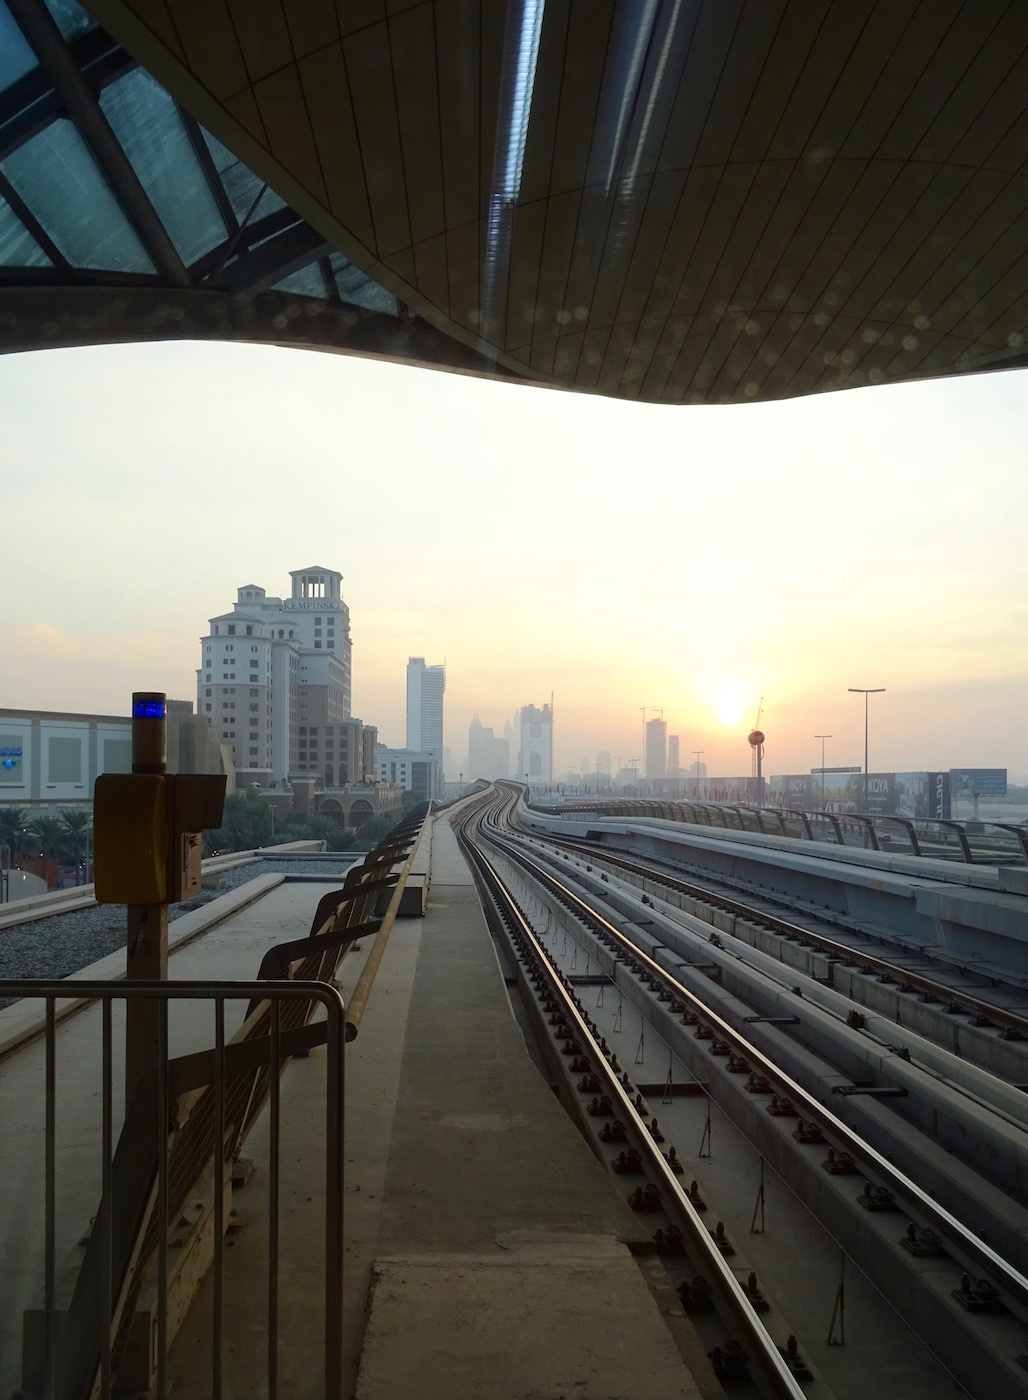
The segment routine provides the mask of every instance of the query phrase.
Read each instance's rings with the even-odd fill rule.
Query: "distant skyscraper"
[[[662,718],[649,720],[646,725],[646,779],[651,780],[659,780],[666,777],[667,767],[667,724]]]
[[[423,657],[410,657],[407,667],[406,734],[408,750],[432,753],[441,769],[443,759],[443,700],[445,689],[445,667],[441,665],[427,666]]]
[[[522,706],[520,712],[520,745],[517,777],[526,778],[529,783],[553,783],[553,708],[551,702],[540,709],[533,705]]]
[[[667,760],[667,776],[672,777],[678,777],[680,773],[679,735],[669,735],[668,739]]]
[[[469,728],[468,749],[468,768],[465,776],[472,781],[479,778],[490,780],[509,777],[509,743],[506,737],[496,737],[492,728],[483,726],[476,714]]]

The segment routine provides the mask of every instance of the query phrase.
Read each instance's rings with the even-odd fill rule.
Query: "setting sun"
[[[714,693],[714,706],[719,722],[726,727],[733,727],[738,725],[743,717],[743,704],[740,691],[737,686],[725,684],[717,688]]]

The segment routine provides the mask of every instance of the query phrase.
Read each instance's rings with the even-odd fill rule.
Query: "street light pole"
[[[863,693],[865,697],[865,750],[864,773],[864,814],[869,815],[868,759],[868,698],[871,693],[885,693],[885,688],[860,688],[848,687],[849,693]]]
[[[701,755],[706,752],[702,750],[695,750],[694,753],[696,760],[696,796],[699,801],[700,795],[700,764],[699,762]]]
[[[815,734],[814,737],[821,740],[822,753],[821,776],[821,810],[825,811],[825,740],[834,736],[830,734]]]

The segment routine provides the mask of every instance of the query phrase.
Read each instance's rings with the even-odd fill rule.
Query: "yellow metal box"
[[[153,904],[167,900],[167,873],[169,838],[165,777],[151,774],[102,774],[97,778],[94,791],[94,851],[95,895],[98,903]]]

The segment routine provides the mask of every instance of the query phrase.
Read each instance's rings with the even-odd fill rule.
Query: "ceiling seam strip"
[[[263,142],[244,126],[248,133],[260,142],[266,151],[271,152],[271,140],[265,123],[262,109],[254,91],[255,81],[250,69],[230,4],[225,0],[225,11],[239,57],[240,63],[248,81],[245,87],[229,94],[223,99],[216,96],[206,81],[201,84],[211,98],[222,110],[227,110],[227,102],[246,93],[251,98],[263,136]],[[240,125],[244,125],[238,118],[232,117]],[[188,64],[189,71],[193,72],[192,65]]]
[[[633,338],[633,342],[626,360],[626,365],[618,386],[620,392],[623,387],[625,396],[630,395],[634,398],[638,398],[647,374],[655,356],[657,346],[662,338],[663,331],[657,336],[650,350],[646,372],[634,381],[634,391],[631,383],[626,384],[625,378],[631,365],[640,341],[640,334],[643,330],[642,322],[645,317],[645,309],[643,315],[633,321],[637,326],[637,331]],[[759,80],[759,75],[757,81],[751,88],[750,95],[745,108],[740,117],[732,141],[733,149],[738,137],[739,131],[745,121],[755,96],[755,90]],[[771,50],[784,22],[784,9],[779,14],[774,34],[766,51],[760,69],[762,75],[769,59]],[[738,33],[742,13],[740,9],[738,20],[726,53],[726,62],[722,69],[722,75],[727,64],[727,54],[730,54],[732,45]],[[630,267],[630,262],[626,267],[626,272],[622,282],[621,290],[619,294],[619,306],[625,293]],[[730,243],[732,235],[741,215],[742,205],[737,214],[732,229],[725,241],[725,248]],[[634,259],[642,224],[642,218],[640,220],[633,246],[632,261]],[[676,93],[676,100],[682,89],[685,77],[685,64],[680,75],[678,89]],[[708,281],[708,288],[713,277],[717,275],[717,270],[724,258],[721,258]],[[661,143],[661,152],[663,152],[667,140],[668,130],[666,127],[664,137]],[[728,167],[728,163],[722,162],[720,168],[723,176],[725,171]],[[756,171],[750,177],[750,190],[756,177]],[[685,185],[689,177],[687,173],[683,185],[682,194],[684,194]],[[703,132],[701,128],[697,143],[701,140]],[[695,33],[695,27],[690,38],[690,46]],[[673,217],[669,224],[669,230],[674,221]],[[720,85],[720,81],[715,87],[715,93]],[[751,162],[739,162],[739,164],[751,164]],[[658,153],[657,163],[658,167],[660,162]],[[708,104],[708,118],[710,107]],[[652,195],[652,182],[650,191]],[[656,174],[651,178],[656,179]],[[657,263],[659,267],[659,257]],[[711,103],[714,100],[712,96]],[[714,196],[716,198],[717,190]],[[706,123],[705,117],[704,128]]]
[[[717,93],[724,82],[732,48],[738,36],[744,7],[740,5],[737,11],[731,38],[725,48],[718,78],[712,85],[703,118],[696,128],[696,137],[693,147],[693,155],[699,149],[709,124]],[[676,303],[695,256],[697,239],[694,239],[679,282],[679,286],[671,305]],[[724,166],[722,162],[716,185],[711,197],[711,205],[717,198],[723,182]],[[675,359],[675,364],[669,372],[669,379],[679,363],[685,340]],[[617,381],[616,390],[620,394],[624,381],[624,370]],[[683,69],[683,82],[685,74]]]
[[[782,207],[786,192],[789,186],[794,179],[799,168],[799,162],[798,158],[793,158],[788,162],[792,167],[768,213],[756,242],[758,246],[763,239],[773,221]],[[801,68],[805,67],[815,50],[827,20],[827,8],[820,23],[813,35],[801,64]],[[711,381],[711,388],[720,379],[732,355],[740,340],[740,336],[737,335],[734,343],[726,351]],[[788,96],[781,106],[775,126],[768,139],[768,149],[777,136],[789,104]],[[812,192],[801,215],[793,223],[793,229],[799,227],[810,208],[823,184],[823,179],[819,183],[816,190]],[[737,383],[743,382],[755,359],[759,358],[763,336],[760,343],[754,346],[753,352],[746,364],[743,373],[738,376]],[[752,258],[748,258],[745,268],[739,274],[735,281],[732,298],[728,299],[729,304],[738,294],[739,286],[746,276],[752,265]],[[733,224],[732,231],[724,244],[726,251],[742,217],[745,206],[745,199]],[[817,115],[808,131],[808,141],[810,132],[823,113],[828,100],[827,95]],[[760,170],[766,168],[772,163],[761,157],[759,163]],[[710,281],[716,277],[725,260],[723,255]],[[759,169],[751,179],[749,192],[751,192],[759,174]],[[761,77],[765,71],[770,54],[770,50],[761,67]],[[755,93],[755,89],[742,120],[748,115]],[[754,300],[753,312],[757,314],[757,305],[761,292]],[[845,67],[845,63],[852,54],[853,45],[851,45],[849,54],[841,66]],[[781,31],[781,21],[774,36],[777,39]],[[716,333],[716,327],[707,342],[708,346]],[[862,33],[870,19],[869,15],[860,31]],[[764,285],[765,289],[770,279],[766,279]],[[709,292],[710,282],[706,291]],[[739,138],[737,130],[736,140]],[[827,174],[827,166],[825,172]]]
[[[400,159],[401,179],[405,215],[408,232],[408,244],[411,254],[412,280],[420,295],[425,295],[419,283],[408,183],[408,173],[403,131],[400,115],[397,89],[395,56],[393,47],[391,15],[387,8],[385,20],[385,31],[386,45],[389,57],[390,86]]]
[[[581,216],[581,210],[587,188],[592,188],[584,183],[578,187],[578,205],[575,218],[575,232],[572,236],[567,263],[567,269],[562,276],[562,303],[566,301],[569,288],[570,270],[574,257],[574,245]],[[604,78],[610,62],[616,16],[612,13],[604,48],[604,57],[597,97],[597,106],[602,95]],[[547,337],[541,343],[543,347],[552,337],[552,354],[548,368],[540,371],[550,376],[554,375],[561,337],[559,320],[551,337]],[[588,145],[585,160],[585,171],[587,174],[596,136],[596,123],[594,110],[593,126]],[[562,92],[564,74],[566,70],[567,50],[565,47],[565,60],[562,70]],[[600,364],[607,353],[605,347]],[[533,344],[533,356],[537,353]],[[569,5],[569,25],[570,29],[570,9]]]
[[[433,65],[435,76],[435,113],[440,180],[440,193],[442,208],[443,226],[442,230],[447,296],[446,314],[448,319],[453,320],[453,300],[450,279],[450,234],[442,127],[441,80],[439,60],[438,17],[436,0],[430,2],[432,34],[433,56]]]
[[[8,7],[31,44],[41,64],[63,101],[69,116],[86,143],[130,224],[159,273],[175,286],[187,287],[190,279],[184,263],[157,214],[131,163],[114,134],[93,91],[76,65],[73,55],[41,0],[7,0]]]
[[[675,225],[693,166],[669,167],[663,170],[658,170],[667,144],[669,124],[666,124],[651,179],[650,188],[647,198],[647,206],[652,195],[655,183],[660,175],[682,175],[682,184],[676,209],[669,219],[660,251],[654,258],[650,290],[646,297],[640,321],[646,318],[648,304],[653,292],[653,281],[656,277],[671,238],[671,231]],[[695,37],[699,14],[698,9],[694,14],[693,23],[670,111],[673,115],[685,86],[690,54]],[[640,219],[619,294],[614,320],[617,321],[617,310],[622,304],[626,287],[639,244],[643,220]],[[664,324],[651,352],[650,367],[666,331],[669,318],[663,317]],[[650,368],[639,381],[640,393]],[[602,370],[602,359],[606,357],[604,351],[597,377]]]
[[[309,133],[314,151],[321,183],[325,191],[325,208],[329,206],[329,188],[320,147],[315,135],[315,128],[310,109],[306,86],[301,72],[300,65],[287,12],[281,0],[278,1],[284,27],[289,38],[290,51],[293,57],[292,65],[301,95]],[[306,58],[331,48],[331,43],[320,47],[303,56]],[[283,70],[291,66],[284,65]]]
[[[375,215],[368,178],[363,143],[360,138],[360,129],[350,76],[346,47],[347,40],[340,38],[340,53],[346,87],[346,92],[359,159],[366,206],[368,210],[368,219],[374,242],[373,258],[378,261],[382,260],[378,230],[376,226]],[[361,32],[374,27],[364,26]],[[341,221],[341,216],[333,215]]]
[[[530,373],[536,370],[534,365],[538,320],[540,288],[542,274],[542,254],[545,249],[553,191],[554,165],[551,147],[546,197],[542,201],[544,205],[543,226],[540,241],[540,250],[537,265],[528,351],[524,361]],[[565,6],[565,20],[559,96],[554,122],[554,139],[560,124],[560,117],[567,73],[568,51],[568,41],[571,19],[571,3]]]
[[[845,61],[839,69],[839,75],[845,74],[847,68],[854,62],[859,47],[872,24],[878,4],[872,8],[859,32],[855,38]],[[850,138],[862,112],[866,106],[866,99],[860,110],[853,116],[846,134],[839,140],[836,154],[825,166],[825,178],[831,168],[838,164],[840,157],[839,153]],[[808,273],[817,254],[816,248],[811,255],[803,269],[799,272],[794,285],[798,285]],[[824,187],[825,181],[823,178],[817,188],[812,194],[802,217],[806,218],[818,196]],[[783,253],[776,263],[765,284],[765,288],[772,283],[787,253]],[[881,74],[888,62],[888,54],[881,61],[872,86],[876,86]],[[816,120],[821,120],[829,104],[831,96],[830,91],[819,112]],[[792,346],[803,325],[797,328],[792,337],[788,340],[787,345]],[[748,372],[758,351],[755,346],[754,353],[744,370],[744,374]],[[863,157],[864,171],[860,178],[866,175],[868,167],[867,158]],[[832,220],[831,226],[834,227],[838,223],[839,217],[838,212]],[[688,267],[681,281],[678,296],[688,273]],[[912,22],[912,16],[903,27],[904,34]],[[676,364],[672,369],[669,378],[674,374],[681,352],[676,359]],[[846,203],[852,196],[852,188],[842,207],[844,208]],[[803,225],[797,223],[794,227],[794,232]],[[844,158],[856,161],[857,157]],[[783,357],[779,356],[776,365]],[[788,307],[782,307],[783,312]],[[810,129],[815,129],[816,125]]]
[[[880,154],[882,148],[895,128],[904,110],[912,100],[913,94],[909,93],[903,102],[894,114],[879,138],[876,148],[870,157],[871,169],[876,161],[894,158],[883,158]],[[879,208],[883,207],[905,172],[919,167],[908,157],[899,159],[899,169],[896,176],[879,202]],[[811,346],[803,366],[805,371],[819,351],[823,355],[825,342],[830,337],[831,327],[830,324]],[[943,48],[956,23],[959,11],[957,11],[936,43],[929,62],[935,59]],[[856,296],[866,277],[872,273],[879,259],[876,257],[873,265],[867,268],[859,284],[851,290],[842,309]],[[930,181],[918,194],[913,205],[909,206],[902,222],[908,219],[916,207],[924,198],[930,186]],[[795,380],[800,370],[797,366],[785,386],[786,393]],[[890,246],[902,226],[901,222],[889,237],[885,246]],[[901,38],[905,37],[914,20],[912,16],[904,28]],[[864,223],[860,232],[863,233],[871,219],[877,212],[877,208]],[[851,254],[857,243],[853,240],[846,251],[847,258]],[[873,347],[869,347],[867,354],[863,355],[858,363],[862,364],[873,351]],[[921,133],[921,140],[928,128],[924,126]],[[898,44],[893,52],[894,56],[900,51]],[[954,89],[950,88],[950,96]],[[939,116],[937,110],[935,116]]]
[[[960,75],[953,80],[946,98],[937,108],[934,116],[925,123],[918,139],[918,143],[923,142],[932,125],[938,118],[943,107],[950,100],[1000,23],[998,16],[988,35],[984,36],[980,42],[977,50],[966,62]],[[938,222],[945,218],[960,200],[973,180],[975,172],[972,170],[961,189],[948,203],[945,210],[941,211]],[[928,195],[929,191],[942,170],[946,168],[946,162],[938,162],[931,183],[922,191],[917,202],[919,203]],[[932,56],[933,60],[938,55],[946,40],[952,33],[956,23],[955,18],[951,23],[944,36],[940,39]],[[852,288],[846,300],[840,310],[844,311],[859,294],[863,279],[861,283]],[[901,279],[902,272],[895,275],[881,294],[882,298],[886,297]],[[886,140],[891,133],[902,116],[903,107],[894,118],[887,132],[883,134],[882,143]],[[885,247],[888,248],[894,240],[899,230],[895,230]],[[904,263],[903,272],[910,266],[912,257],[908,257]],[[913,167],[914,161],[907,159],[904,163],[904,167]],[[904,109],[912,99],[912,94],[903,105]],[[931,276],[936,275],[939,266],[938,262]],[[862,355],[861,361],[867,357]],[[922,287],[926,284],[922,282]]]
[[[617,204],[617,189],[623,176],[627,151],[627,140],[619,155],[617,177],[611,184],[614,196],[608,199],[606,226],[600,239],[601,247],[592,279],[590,308],[594,299],[607,255],[614,215]],[[582,336],[574,364],[567,377],[573,382],[577,382],[580,370],[582,352],[589,329],[589,318],[582,329],[573,333]],[[574,233],[572,240],[572,251],[578,238],[587,187],[583,184],[580,193]],[[626,124],[626,130],[630,132],[636,118],[642,98],[641,83],[633,97],[631,114]],[[642,62],[641,73],[645,74],[656,39],[652,27],[646,41],[646,52]],[[559,322],[554,347],[554,365],[559,357],[562,339],[566,338]],[[586,171],[591,167],[595,139],[598,135],[595,122],[586,162]],[[571,268],[565,286],[565,311],[570,298]],[[608,45],[605,53],[604,76],[609,56],[613,25],[608,33]],[[637,220],[637,238],[641,221]]]

